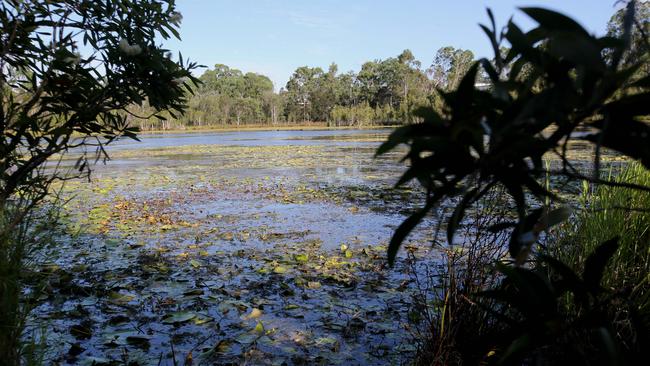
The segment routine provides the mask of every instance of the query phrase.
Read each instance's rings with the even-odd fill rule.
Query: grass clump
[[[41,365],[44,352],[42,341],[43,334],[42,329],[38,340],[35,332],[29,340],[25,331],[29,314],[33,306],[33,298],[38,295],[38,290],[41,286],[40,279],[32,270],[34,265],[31,258],[35,250],[51,243],[53,231],[58,219],[59,208],[55,204],[50,207],[42,207],[37,210],[24,210],[30,204],[20,200],[16,202],[5,202],[0,208],[0,364],[8,366],[17,365]],[[27,277],[31,277],[30,281],[35,285],[32,294],[27,296],[23,293]]]
[[[610,261],[601,283],[606,288],[628,291],[631,299],[644,302],[645,309],[648,310],[648,291],[650,284],[650,192],[632,188],[612,186],[601,186],[592,191],[585,183],[580,200],[583,206],[576,219],[564,225],[555,235],[557,244],[554,248],[558,258],[565,263],[573,264],[575,269],[583,268],[587,257],[601,243],[614,237],[619,236],[619,248]],[[650,170],[645,169],[641,164],[632,163],[621,168],[619,172],[610,171],[610,180],[615,184],[624,183],[650,187]]]
[[[614,238],[618,238],[618,248],[609,261],[603,273],[601,285],[610,295],[608,305],[605,310],[605,316],[609,318],[619,345],[624,354],[631,354],[648,356],[647,346],[650,342],[650,271],[650,191],[629,187],[632,185],[650,187],[650,171],[638,163],[631,163],[621,167],[611,169],[609,176],[610,185],[602,185],[594,189],[585,182],[579,200],[582,207],[575,219],[567,222],[554,232],[549,249],[557,259],[570,266],[577,273],[581,273],[585,267],[589,254],[594,252],[601,243]],[[563,310],[570,314],[578,312],[567,298]]]

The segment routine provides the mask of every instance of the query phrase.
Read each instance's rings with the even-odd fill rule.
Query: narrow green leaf
[[[547,9],[535,7],[525,7],[519,9],[536,21],[545,28],[552,31],[560,31],[577,32],[584,35],[589,35],[589,33],[579,24],[569,17],[557,12]]]
[[[476,195],[478,191],[478,186],[465,194],[454,210],[453,214],[450,216],[447,227],[447,238],[449,245],[453,244],[453,240],[455,232],[460,222],[463,220],[465,212],[468,206],[474,202]]]
[[[428,201],[426,205],[421,209],[417,211],[410,216],[397,228],[390,241],[387,254],[388,256],[389,265],[393,266],[398,250],[405,239],[410,233],[422,220],[432,208],[435,202],[431,201]]]
[[[599,289],[603,274],[607,264],[618,248],[618,237],[615,237],[606,241],[597,247],[591,255],[586,259],[583,275],[583,279],[587,287],[595,291]]]

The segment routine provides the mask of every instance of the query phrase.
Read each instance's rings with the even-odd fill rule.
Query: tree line
[[[255,125],[305,124],[315,122],[325,123],[329,126],[363,126],[385,124],[400,124],[413,122],[416,118],[412,111],[423,106],[440,106],[441,100],[437,90],[453,90],[475,60],[471,51],[448,46],[438,50],[431,64],[425,67],[415,58],[410,50],[405,50],[397,56],[364,63],[358,73],[352,71],[341,73],[336,63],[332,63],[327,70],[317,67],[302,66],[296,69],[285,86],[276,92],[270,77],[252,72],[246,73],[223,64],[217,64],[205,71],[199,78],[202,84],[193,88],[193,94],[189,99],[188,108],[183,115],[168,115],[166,119],[147,118],[149,109],[148,105],[132,107],[130,116],[131,124],[143,130],[155,130]]]
[[[315,122],[332,126],[402,125],[422,120],[413,113],[421,107],[431,107],[438,112],[443,111],[445,104],[443,94],[456,89],[462,78],[477,60],[470,50],[448,46],[438,49],[429,65],[423,65],[407,48],[397,56],[365,62],[359,71],[340,72],[337,64],[333,63],[327,68],[303,66],[296,69],[285,86],[276,91],[270,77],[258,73],[242,71],[223,64],[217,64],[203,72],[199,78],[202,83],[197,86],[188,82],[184,85],[189,91],[187,108],[184,114],[166,114],[164,119],[151,117],[154,113],[147,103],[130,108],[128,118],[131,126],[138,127],[142,130],[159,130],[222,127],[239,127],[243,125],[271,126],[288,125],[305,125]],[[636,53],[645,41],[644,32],[637,32],[630,41],[631,50],[626,56],[625,62],[648,58],[645,54]],[[624,9],[619,9],[608,22],[607,37],[618,37],[623,31],[624,19]],[[479,70],[476,79],[476,86],[482,89],[491,88],[490,76],[484,71]],[[638,5],[638,18],[645,25],[650,11],[647,1]],[[647,62],[637,71],[637,75],[647,75],[650,71]],[[510,50],[503,45],[499,50],[504,57]],[[523,75],[530,71],[528,65],[523,65]],[[542,85],[533,85],[534,90]],[[492,58],[493,66],[497,66]]]

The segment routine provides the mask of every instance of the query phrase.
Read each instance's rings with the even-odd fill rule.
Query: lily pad
[[[287,268],[283,266],[276,266],[273,270],[274,273],[279,274],[283,274],[287,272]]]
[[[136,347],[141,348],[148,349],[150,346],[150,338],[146,336],[140,335],[134,335],[132,336],[128,336],[126,339],[127,343]]]
[[[178,324],[187,322],[193,319],[197,316],[197,314],[192,312],[179,312],[175,313],[171,313],[166,316],[165,317],[162,321],[163,324]]]

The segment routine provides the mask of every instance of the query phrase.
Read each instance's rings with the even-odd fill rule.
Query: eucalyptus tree
[[[319,79],[324,75],[324,71],[319,67],[312,68],[304,66],[296,69],[286,85],[287,97],[287,108],[286,112],[289,119],[296,120],[300,120],[304,122],[313,120],[313,106],[314,102],[313,98],[319,84]]]
[[[626,65],[631,65],[636,63],[640,60],[644,61],[640,73],[646,75],[650,74],[650,59],[648,59],[650,51],[650,2],[646,1],[634,2],[635,10],[635,15],[634,19],[626,18],[626,8],[622,7],[612,16],[608,23],[607,30],[607,35],[616,38],[621,38],[625,32],[626,27],[631,27],[631,32],[628,50],[621,55],[621,62]],[[614,56],[610,52],[609,57]]]
[[[468,50],[459,49],[449,46],[438,49],[432,63],[428,71],[436,88],[447,91],[455,89],[458,85],[463,75],[465,75],[474,62],[474,56],[472,52]]]

